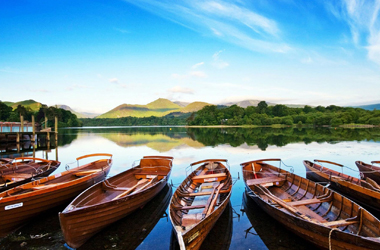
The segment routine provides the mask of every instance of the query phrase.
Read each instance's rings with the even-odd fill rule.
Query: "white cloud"
[[[190,71],[189,73],[181,75],[182,74],[179,74],[175,73],[171,74],[171,78],[179,80],[181,80],[193,77],[203,78],[207,77],[207,74],[205,72],[201,71]]]
[[[182,0],[173,1],[169,0],[154,1],[146,0],[135,1],[131,0],[125,0],[125,1],[138,6],[144,9],[171,21],[202,34],[215,36],[225,41],[245,48],[254,51],[262,53],[272,52],[277,53],[285,53],[289,51],[290,47],[281,40],[282,33],[276,21],[264,15],[252,10],[245,8],[242,4],[237,1],[217,0],[213,1],[195,0],[190,1]]]
[[[118,83],[118,78],[110,78],[109,81],[111,83]]]
[[[309,64],[313,63],[313,61],[310,56],[309,57],[302,59],[301,58],[301,63],[305,64]]]
[[[352,40],[354,44],[367,50],[368,59],[380,65],[380,19],[379,15],[380,5],[380,0],[342,0],[335,5],[327,4],[327,8],[334,16],[347,22],[351,32]]]
[[[192,66],[192,69],[195,69],[205,64],[203,63],[205,62],[202,62],[198,63]]]
[[[217,68],[221,69],[225,68],[229,66],[229,63],[226,62],[221,59],[220,58],[220,54],[225,51],[223,50],[221,50],[213,54],[212,59],[213,57],[213,61],[212,65]]]
[[[169,92],[174,93],[192,94],[194,94],[194,93],[193,89],[188,88],[179,86],[176,86],[168,90]]]
[[[202,71],[193,71],[189,73],[190,75],[191,76],[198,77],[202,78],[207,77],[206,73],[205,73]]]

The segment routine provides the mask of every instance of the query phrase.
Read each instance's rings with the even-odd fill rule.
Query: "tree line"
[[[46,116],[48,120],[48,127],[54,127],[55,117],[58,117],[58,127],[77,127],[82,126],[82,122],[78,119],[76,115],[67,110],[62,109],[51,106],[49,107],[43,104],[38,111],[34,111],[29,107],[27,107],[20,105],[13,109],[13,108],[5,104],[4,102],[0,101],[0,121],[20,122],[20,116],[23,116],[24,121],[31,121],[33,114],[35,118],[35,122],[40,124],[44,123]]]
[[[345,124],[361,124],[380,125],[380,111],[376,110],[370,111],[359,108],[343,107],[332,105],[325,107],[321,106],[313,107],[307,105],[301,108],[294,108],[279,104],[269,107],[265,101],[261,101],[257,106],[248,106],[246,109],[235,105],[229,107],[207,106],[193,114],[187,119],[188,125],[199,125],[203,126],[212,125],[271,125],[275,124],[292,125],[303,125],[324,126],[324,125],[336,127]]]

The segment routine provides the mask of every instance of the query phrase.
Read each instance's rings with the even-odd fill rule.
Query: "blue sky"
[[[0,101],[17,101],[32,99],[49,105],[66,104],[76,110],[103,113],[123,103],[134,104],[146,104],[158,98],[167,98],[173,101],[203,101],[215,104],[249,99],[264,100],[277,103],[321,105],[354,105],[380,102],[380,22],[379,14],[380,0],[295,1],[291,0],[219,1],[188,1],[108,0],[54,1],[0,0]]]

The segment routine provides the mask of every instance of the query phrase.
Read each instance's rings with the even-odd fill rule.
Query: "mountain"
[[[93,118],[99,115],[98,113],[81,112],[77,112],[70,107],[66,105],[56,105],[57,108],[61,108],[62,109],[67,110],[69,111],[77,116],[77,118]]]
[[[18,102],[3,102],[7,105],[10,106],[14,109],[17,108],[18,105],[24,106],[26,108],[28,107],[32,109],[30,110],[37,111],[41,108],[43,104],[39,102],[33,101],[35,100],[29,99],[31,100],[27,100]]]
[[[244,100],[242,101],[236,102],[232,102],[224,103],[221,105],[230,106],[235,105],[245,108],[249,106],[257,106],[259,102],[263,101],[261,100]],[[275,103],[265,102],[269,105],[267,106],[272,106],[276,105]]]
[[[182,107],[185,107],[191,103],[188,102],[174,101],[174,103]]]
[[[208,105],[212,105],[214,104],[210,104],[205,102],[194,102],[189,104],[180,110],[182,111],[180,112],[184,113],[195,112],[199,110]]]
[[[358,106],[354,106],[354,108],[361,108],[367,110],[372,110],[377,109],[375,110],[380,110],[380,104],[372,104],[368,105],[364,105]]]
[[[189,104],[184,107],[167,99],[160,98],[146,105],[141,105],[123,104],[103,114],[96,117],[97,118],[118,118],[130,116],[135,117],[147,117],[154,116],[161,117],[170,114],[177,114],[174,116],[178,116],[181,112],[183,114],[197,111],[201,109],[207,105],[213,105],[203,102],[194,102]]]
[[[166,99],[160,98],[146,105],[141,105],[123,104],[103,114],[96,117],[97,118],[118,118],[130,116],[135,117],[145,117],[156,116],[161,117],[173,112],[179,111],[182,107]]]

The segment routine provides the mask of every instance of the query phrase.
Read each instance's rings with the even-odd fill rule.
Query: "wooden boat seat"
[[[169,171],[160,171],[144,170],[135,174],[135,178],[138,179],[153,178],[153,176],[158,176],[162,178],[162,176],[167,176],[168,172]]]
[[[267,177],[255,179],[250,179],[246,181],[247,185],[249,186],[262,184],[266,184],[266,187],[269,184],[274,185],[274,183],[283,181],[286,180],[282,177],[274,176],[270,176],[272,177]]]
[[[346,226],[359,223],[359,221],[355,220],[351,221],[345,220],[347,219],[344,219],[340,220],[334,221],[322,223],[323,226],[335,228],[336,227]]]
[[[212,182],[219,182],[227,178],[227,177],[226,173],[219,173],[217,174],[212,174],[200,175],[192,177],[193,182],[197,183]]]
[[[288,205],[295,206],[309,205],[314,204],[320,203],[323,202],[319,199],[317,198],[313,198],[311,199],[307,199],[296,201],[287,202]]]
[[[97,170],[92,170],[82,171],[74,173],[76,175],[74,176],[81,177],[92,174],[103,170],[99,169],[95,169]]]

